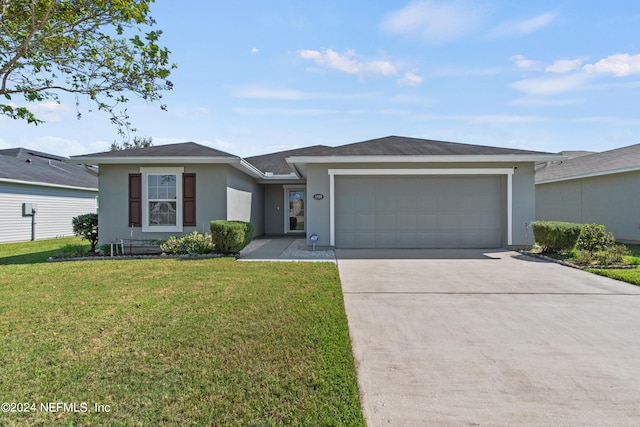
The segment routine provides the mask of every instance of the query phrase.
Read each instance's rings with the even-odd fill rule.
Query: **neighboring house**
[[[631,146],[569,159],[561,163],[552,163],[536,172],[536,219],[563,221],[579,223],[595,223],[605,225],[608,231],[612,231],[617,240],[628,242],[640,242],[640,143]]]
[[[97,171],[66,163],[66,158],[22,148],[0,150],[0,243],[45,239],[73,235],[72,218],[82,214],[97,212],[98,185]]]
[[[521,247],[529,244],[525,225],[535,218],[534,169],[536,164],[566,158],[556,154],[391,136],[337,147],[316,146],[241,159],[237,156],[193,143],[184,143],[71,157],[72,162],[100,166],[100,244],[124,239],[143,240],[208,230],[210,221],[215,219],[248,220],[254,223],[257,235],[299,235],[303,237],[318,236],[318,245],[342,248],[482,248]]]

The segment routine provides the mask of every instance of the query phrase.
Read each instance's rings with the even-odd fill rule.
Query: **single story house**
[[[592,223],[603,224],[618,240],[629,243],[640,242],[640,143],[599,153],[594,153],[572,158],[560,163],[550,163],[536,173],[536,219],[563,221],[579,223]]]
[[[221,219],[252,221],[258,235],[297,235],[308,239],[315,234],[319,246],[343,248],[485,248],[520,247],[528,245],[526,225],[535,218],[535,199],[534,176],[536,165],[565,158],[557,154],[392,136],[336,147],[316,146],[251,157],[246,159],[192,142],[71,157],[70,161],[99,166],[99,189],[101,205],[99,215],[101,244],[124,239],[153,239],[199,231],[208,231],[210,220]]]
[[[23,148],[0,149],[0,243],[47,239],[73,235],[72,220],[77,215],[97,212],[98,184],[97,171],[66,163],[66,158]]]

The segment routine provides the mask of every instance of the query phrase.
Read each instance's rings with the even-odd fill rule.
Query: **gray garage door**
[[[506,214],[505,188],[500,176],[431,176],[383,177],[361,176],[336,176],[335,195],[335,240],[337,248],[495,248],[503,246],[503,232]]]

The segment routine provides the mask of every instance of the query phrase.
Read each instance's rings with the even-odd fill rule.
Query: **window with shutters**
[[[142,182],[142,232],[148,232],[181,232],[183,228],[183,168],[141,168]]]

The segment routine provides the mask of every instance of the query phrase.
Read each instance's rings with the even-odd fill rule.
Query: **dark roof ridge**
[[[139,148],[128,149],[116,151],[108,151],[75,156],[81,158],[115,158],[138,157],[192,157],[205,156],[224,157],[239,158],[238,156],[207,146],[193,142],[182,142],[178,143],[166,144],[161,145]]]

